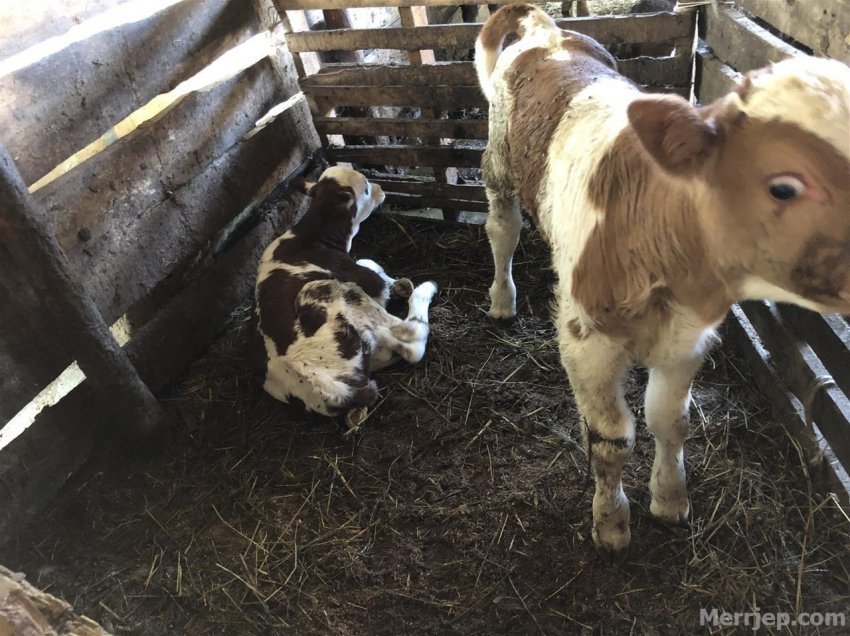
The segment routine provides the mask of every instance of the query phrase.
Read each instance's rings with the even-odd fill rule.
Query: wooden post
[[[110,428],[136,444],[153,444],[165,418],[160,405],[139,377],[126,354],[114,339],[98,310],[71,273],[67,260],[54,235],[42,220],[34,201],[7,150],[0,143],[0,246],[10,257],[15,266],[14,270],[0,272],[8,280],[19,280],[21,284],[12,286],[12,302],[32,311],[31,288],[39,302],[38,309],[48,317],[44,322],[48,330],[45,336],[54,346],[63,350],[77,362],[99,394],[107,413],[115,419]]]
[[[427,10],[425,6],[414,6],[410,7],[399,7],[401,22],[403,27],[423,26],[428,24]],[[456,184],[458,180],[457,168],[453,167],[433,166],[435,181],[442,184]],[[433,50],[422,50],[418,51],[410,51],[408,54],[411,65],[415,66],[428,64],[432,65],[436,63],[435,55]],[[443,219],[457,222],[460,213],[456,210],[443,210]],[[434,118],[438,117],[439,112],[431,108],[421,108],[422,116]],[[442,139],[438,141],[429,139],[428,142],[444,143]]]

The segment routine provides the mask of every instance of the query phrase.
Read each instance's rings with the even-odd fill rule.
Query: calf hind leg
[[[518,244],[522,225],[522,221],[518,198],[514,196],[505,196],[487,187],[486,191],[489,203],[489,212],[485,227],[491,247],[494,263],[494,279],[489,291],[491,303],[488,315],[496,319],[510,319],[516,315],[516,289],[512,276],[512,258]]]

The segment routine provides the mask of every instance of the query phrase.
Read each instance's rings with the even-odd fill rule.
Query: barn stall
[[[5,9],[1,49],[3,171],[2,402],[4,428],[0,430],[0,561],[116,633],[390,633],[409,632],[676,633],[700,629],[700,610],[845,613],[850,599],[850,521],[847,517],[849,329],[845,320],[757,302],[736,307],[724,328],[727,345],[713,354],[695,385],[695,427],[686,449],[694,520],[688,530],[660,525],[647,512],[651,440],[643,427],[624,480],[633,508],[633,548],[623,564],[611,564],[594,552],[590,539],[591,481],[548,314],[552,281],[544,246],[532,230],[524,231],[515,267],[522,308],[516,324],[501,329],[484,319],[491,258],[479,217],[487,210],[477,168],[486,135],[486,112],[468,56],[480,25],[457,23],[456,7],[440,0],[413,7],[383,0],[118,3],[105,1]],[[243,357],[251,288],[258,254],[304,207],[288,183],[328,161],[353,162],[386,188],[388,210],[435,208],[449,221],[387,213],[364,224],[353,251],[415,281],[435,279],[443,290],[432,311],[432,339],[423,364],[378,373],[381,398],[360,434],[346,439],[340,424],[276,403],[252,383]],[[742,72],[805,50],[850,61],[848,10],[823,1],[803,4],[744,0],[716,11],[563,19],[561,24],[596,37],[621,58],[621,70],[650,90],[678,92],[707,102],[726,91]],[[34,417],[25,407],[71,387],[69,395]],[[638,369],[628,383],[630,403],[637,409],[646,379]],[[165,441],[157,456],[138,457],[127,450]],[[842,627],[798,628],[798,632],[843,633]],[[75,381],[73,359],[89,379]],[[41,391],[61,373],[66,381]]]

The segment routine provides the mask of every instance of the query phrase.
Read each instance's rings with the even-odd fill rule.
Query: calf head
[[[668,174],[686,181],[693,191],[708,249],[739,298],[764,298],[791,302],[820,311],[850,311],[850,68],[837,61],[807,57],[786,60],[748,75],[734,92],[699,110],[680,98],[668,96],[646,96],[629,105],[629,120],[644,148]]]
[[[298,187],[314,200],[299,225],[302,234],[308,233],[332,242],[347,251],[351,249],[351,241],[358,232],[360,225],[385,200],[385,195],[380,186],[372,183],[361,173],[349,168],[336,166],[325,170],[317,182],[300,181]]]

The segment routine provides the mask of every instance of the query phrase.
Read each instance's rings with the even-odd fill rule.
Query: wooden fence
[[[158,420],[158,410],[149,393],[163,388],[212,341],[250,290],[261,249],[296,212],[295,202],[282,201],[278,217],[256,218],[239,241],[224,239],[284,177],[305,168],[320,144],[303,99],[278,13],[270,1],[216,0],[58,0],[50,3],[6,3],[0,11],[0,105],[0,209],[0,535],[46,500],[88,456],[96,437]],[[8,421],[76,359],[88,380],[14,439]],[[122,349],[108,331],[115,321],[132,323],[129,343]],[[256,122],[281,103],[292,106],[262,127]]]
[[[479,167],[487,132],[487,105],[478,85],[470,53],[482,24],[429,24],[423,6],[410,8],[410,2],[378,0],[276,0],[277,6],[288,15],[292,32],[288,38],[289,49],[298,56],[302,90],[309,97],[316,128],[323,135],[328,160],[378,168],[370,175],[386,189],[388,204],[403,207],[439,207],[448,218],[455,218],[460,210],[487,212],[486,198],[480,183],[458,183],[458,169]],[[636,49],[633,45],[651,45],[662,50],[661,57],[644,56],[621,59],[620,69],[647,89],[691,95],[695,14],[659,14],[560,19],[558,25],[593,36],[622,58]],[[326,16],[341,8],[398,7],[398,27],[308,31],[303,9],[325,10]],[[321,63],[317,54],[342,51],[354,53],[355,63]],[[381,55],[370,64],[373,50],[400,51],[389,65]],[[405,117],[381,107],[416,109],[417,117]],[[367,110],[358,117],[345,116],[345,106]],[[422,4],[430,7],[452,5],[444,0],[428,0]],[[447,49],[463,60],[448,60]],[[355,136],[358,143],[347,142]]]

